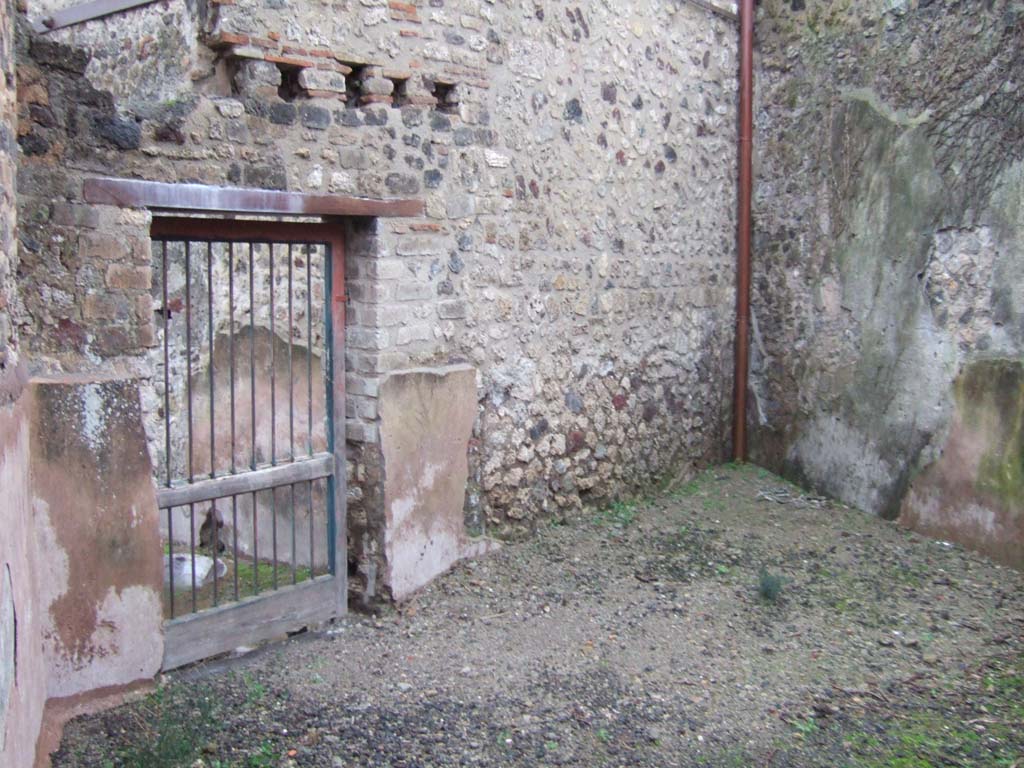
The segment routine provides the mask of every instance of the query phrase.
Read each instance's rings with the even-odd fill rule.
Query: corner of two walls
[[[46,698],[47,670],[41,646],[43,608],[38,598],[41,570],[33,534],[29,472],[29,399],[25,392],[26,374],[16,322],[20,302],[15,277],[18,265],[16,196],[17,134],[14,23],[16,14],[13,1],[0,3],[0,531],[0,655],[0,765],[18,767],[32,765]]]
[[[271,6],[220,6],[215,18],[198,18],[186,3],[172,0],[19,42],[19,188],[22,294],[17,318],[41,372],[23,418],[68,438],[58,445],[41,432],[22,448],[53,487],[39,494],[50,522],[40,542],[61,576],[40,593],[67,613],[49,626],[54,660],[53,695],[73,695],[80,685],[113,686],[154,672],[160,633],[142,621],[135,642],[106,626],[134,605],[148,614],[158,546],[148,541],[145,439],[134,422],[145,349],[155,343],[147,214],[84,204],[80,180],[89,174],[368,196],[423,196],[427,213],[420,221],[347,224],[348,329],[346,371],[351,569],[367,593],[405,595],[417,585],[386,571],[400,544],[387,535],[388,520],[402,522],[410,496],[445,495],[445,543],[460,516],[474,533],[524,531],[541,518],[614,497],[658,478],[720,457],[728,410],[735,182],[735,30],[731,23],[688,4],[523,12],[466,2],[418,13],[368,6],[328,35],[309,35]],[[448,475],[468,478],[461,493],[419,482],[438,470],[431,465],[404,477],[409,432],[389,403],[453,403],[460,404],[430,447]],[[61,462],[92,462],[72,472],[100,514],[91,530],[61,505],[71,492],[56,475]],[[312,61],[368,62],[383,50],[396,69],[368,67],[344,94],[335,75],[320,76]],[[79,533],[94,545],[93,564],[61,561]],[[111,643],[133,648],[118,662],[74,666]],[[92,445],[98,418],[124,432],[124,445]],[[383,93],[388,78],[405,81],[406,104]],[[432,81],[450,85],[442,105],[425,89]],[[113,483],[120,483],[118,508],[102,504]],[[274,58],[305,75],[287,83]],[[425,423],[436,424],[444,407],[424,413]],[[453,456],[454,443],[469,445],[469,456]],[[148,24],[164,31],[154,40],[141,31]],[[318,28],[321,18],[309,8],[309,29]]]
[[[1012,565],[1024,566],[1024,447],[1021,442],[1024,384],[1024,118],[1019,91],[1024,75],[1024,13],[1012,3],[997,2],[985,8],[862,0],[840,8],[815,0],[798,4],[773,0],[762,4],[758,19],[759,52],[755,272],[751,421],[757,460],[853,505],[935,536],[956,540]]]
[[[0,17],[0,51],[3,71],[0,164],[0,484],[2,490],[0,552],[0,765],[17,767],[46,764],[66,718],[96,702],[150,682],[162,660],[160,547],[156,538],[155,495],[140,413],[137,371],[127,353],[145,338],[146,326],[124,321],[151,315],[128,290],[104,296],[86,281],[67,293],[52,280],[83,250],[103,251],[101,271],[93,278],[98,286],[127,288],[142,276],[137,267],[141,242],[129,236],[136,224],[147,238],[148,220],[136,213],[78,207],[62,202],[60,195],[38,207],[40,175],[24,174],[18,144],[25,155],[28,112],[46,121],[48,92],[41,88],[24,50],[26,35],[14,31],[18,21],[11,3],[4,3]],[[54,320],[49,342],[77,352],[62,359],[39,345],[41,336],[28,320],[39,312],[51,319],[62,303],[81,300],[79,315],[93,321],[88,332],[80,322]],[[54,251],[55,263],[40,263],[41,236]],[[53,166],[49,183],[58,190],[65,180],[59,167]],[[53,279],[29,283],[24,276],[48,273]],[[53,221],[40,226],[40,211],[52,209]],[[29,364],[50,374],[29,378]]]

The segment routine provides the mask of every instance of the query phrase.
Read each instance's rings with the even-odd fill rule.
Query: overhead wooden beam
[[[88,202],[126,207],[173,211],[304,216],[397,217],[412,217],[424,215],[424,202],[417,199],[376,199],[233,187],[222,187],[186,183],[182,184],[101,177],[94,177],[84,180],[83,198]]]
[[[33,25],[34,30],[41,34],[54,30],[104,17],[125,10],[155,2],[155,0],[94,0],[88,2],[58,10]]]

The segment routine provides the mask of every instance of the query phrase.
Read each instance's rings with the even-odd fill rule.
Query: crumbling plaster
[[[1024,11],[1017,3],[900,2],[800,3],[764,2],[759,11],[758,164],[755,209],[757,239],[754,284],[755,329],[752,421],[754,459],[859,507],[978,547],[1009,563],[1024,564],[1020,497],[995,499],[986,487],[976,462],[955,469],[947,454],[962,453],[965,421],[973,423],[974,454],[1002,454],[1013,442],[1000,430],[977,430],[971,412],[992,402],[1011,403],[1019,396],[1012,375],[993,378],[1008,388],[1004,393],[963,386],[994,367],[1018,365],[1024,355],[1024,184],[1024,114],[1019,91],[1024,74]],[[1024,464],[1019,448],[1010,465]],[[986,533],[976,520],[990,520]]]

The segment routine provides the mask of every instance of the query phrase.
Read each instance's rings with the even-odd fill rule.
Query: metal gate
[[[345,613],[347,585],[344,479],[343,253],[339,234],[331,225],[191,218],[157,218],[151,229],[158,344],[154,347],[154,394],[145,408],[157,480],[164,558],[165,651],[164,670],[285,633]]]

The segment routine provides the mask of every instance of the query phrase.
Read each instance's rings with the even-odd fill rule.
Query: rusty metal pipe
[[[752,189],[753,55],[754,0],[740,0],[740,42],[739,133],[738,145],[739,157],[736,296],[736,320],[734,390],[733,455],[735,461],[746,461],[748,456],[746,421],[747,389],[749,365],[749,331],[752,217],[751,208]]]

